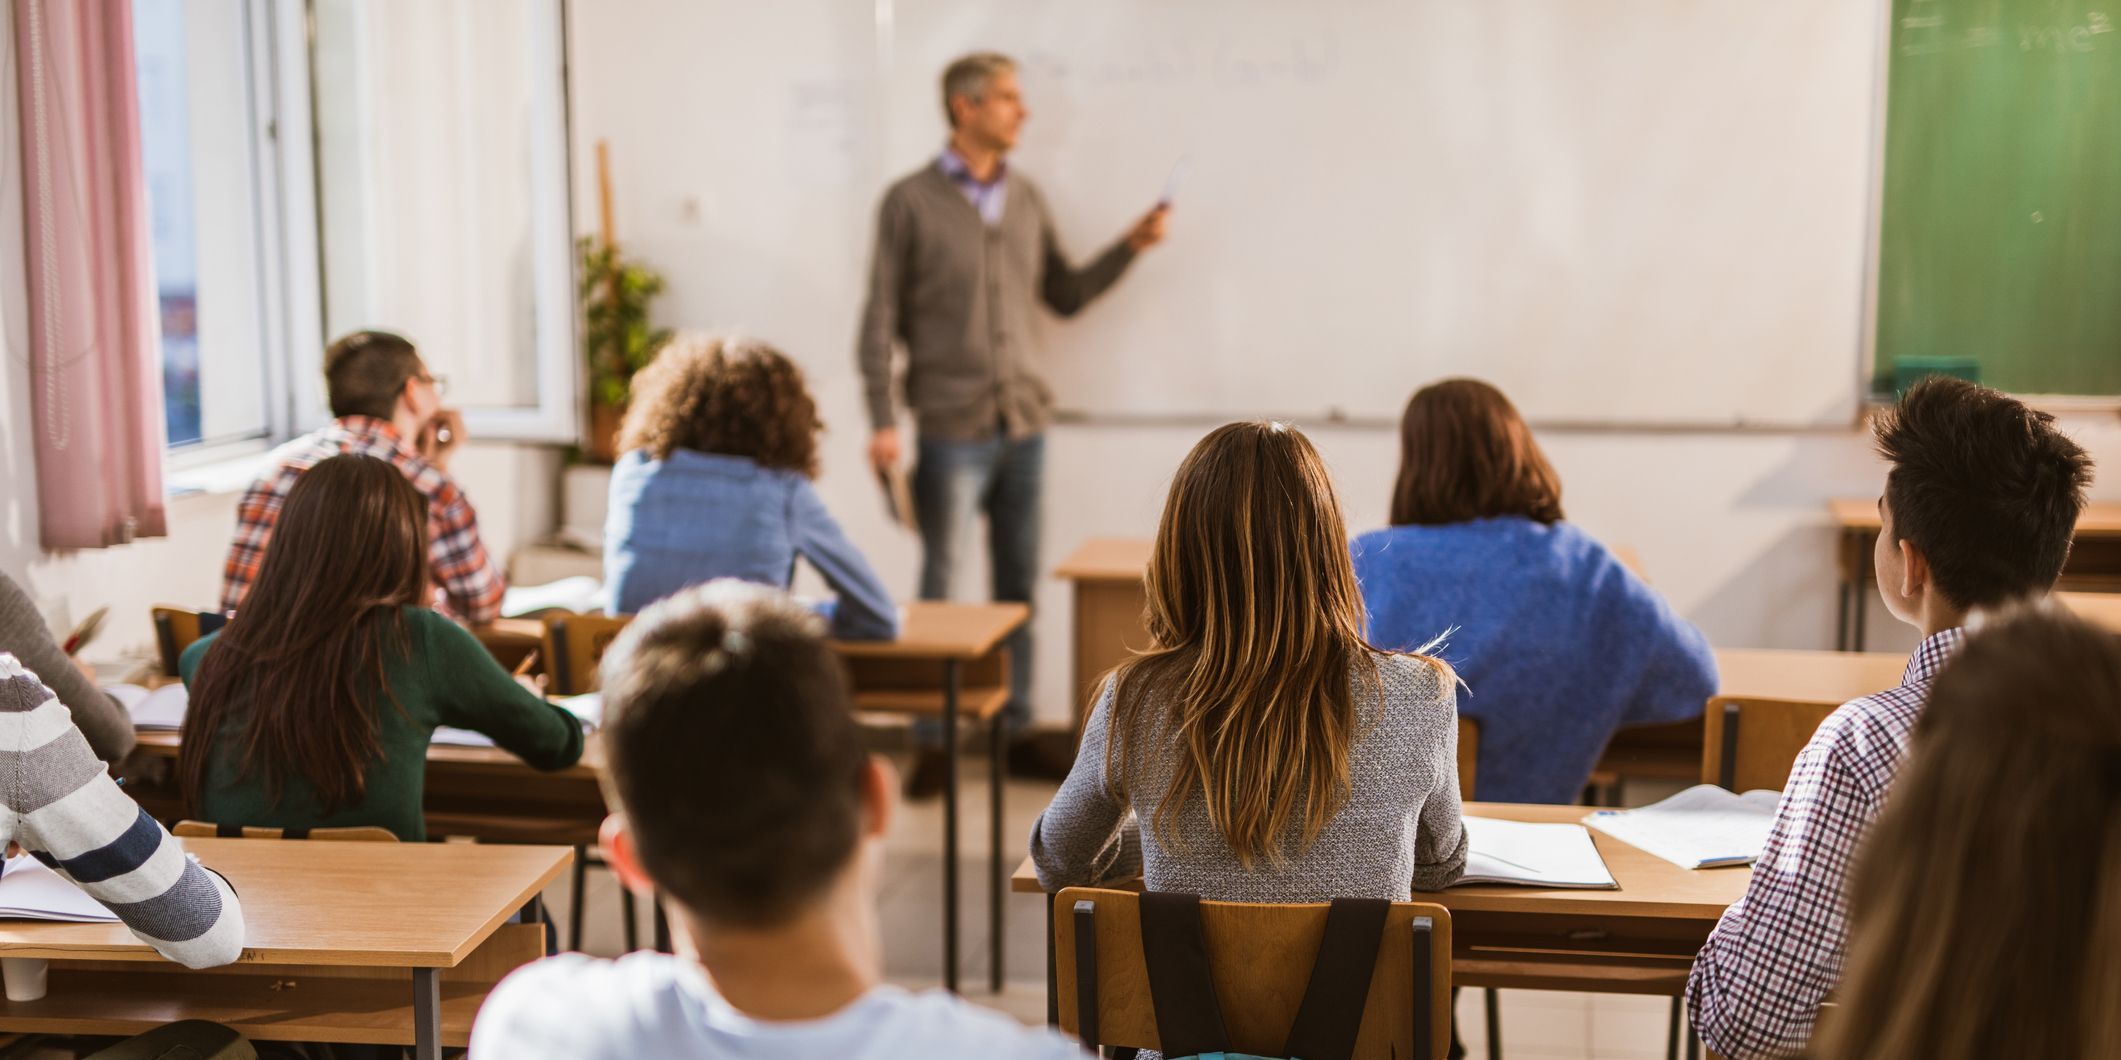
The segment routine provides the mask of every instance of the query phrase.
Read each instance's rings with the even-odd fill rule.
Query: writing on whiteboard
[[[1297,34],[1267,42],[1224,40],[1209,42],[1173,41],[1147,44],[1088,60],[1071,60],[1051,51],[1032,49],[1024,53],[1022,61],[1039,79],[1059,83],[1077,81],[1115,87],[1172,87],[1202,84],[1224,89],[1249,89],[1323,85],[1331,82],[1339,66],[1339,46],[1329,33]]]

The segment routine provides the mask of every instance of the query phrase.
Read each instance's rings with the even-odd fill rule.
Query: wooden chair
[[[187,1019],[168,1024],[107,1046],[87,1055],[83,1060],[255,1060],[257,1054],[254,1046],[239,1033],[221,1024],[199,1019]]]
[[[311,829],[286,829],[274,827],[222,825],[198,820],[181,820],[170,830],[173,836],[191,838],[230,838],[373,842],[398,842],[399,838],[389,830],[380,826],[327,827]]]
[[[183,651],[201,638],[218,630],[227,622],[227,616],[221,612],[192,610],[169,605],[156,605],[149,609],[156,634],[160,666],[164,675],[174,677],[179,676],[179,664]]]
[[[1324,935],[1328,905],[1200,902],[1199,915],[1209,968],[1231,1049],[1263,1055],[1281,1055]],[[1066,888],[1054,897],[1058,1004],[1061,1026],[1093,1048],[1102,1044],[1154,1049],[1162,1045],[1150,989],[1150,974],[1143,950],[1140,893],[1096,888]],[[1451,919],[1442,905],[1400,902],[1391,904],[1377,951],[1353,1056],[1359,1058],[1441,1058],[1448,1052],[1451,1022]]]
[[[549,682],[548,693],[555,695],[576,695],[596,691],[600,684],[598,668],[602,657],[613,641],[632,619],[631,615],[614,616],[559,614],[546,619],[544,623],[544,659]]]
[[[1709,700],[1704,717],[1703,759],[1701,781],[1737,792],[1759,789],[1781,790],[1785,785],[1795,759],[1822,721],[1839,706],[1814,702],[1761,699],[1737,699],[1717,696]]]

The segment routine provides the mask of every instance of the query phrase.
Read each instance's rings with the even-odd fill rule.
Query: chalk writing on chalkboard
[[[2005,35],[1999,27],[1985,25],[1954,27],[1943,14],[1914,13],[1929,6],[1919,1],[1910,13],[1900,19],[1901,40],[1898,50],[1905,57],[1995,47],[2004,43]],[[2087,12],[2083,22],[2075,24],[2020,24],[2015,29],[2019,50],[2027,52],[2050,51],[2060,54],[2091,52],[2100,45],[2099,37],[2116,32],[2113,20],[2107,12]]]

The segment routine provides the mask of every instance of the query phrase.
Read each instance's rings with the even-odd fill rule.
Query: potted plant
[[[649,362],[671,332],[651,326],[649,306],[665,286],[662,275],[624,257],[617,244],[604,237],[584,236],[577,242],[580,261],[578,297],[582,314],[582,339],[589,375],[590,429],[586,447],[590,458],[607,464],[615,459],[616,435],[630,396],[632,376]]]

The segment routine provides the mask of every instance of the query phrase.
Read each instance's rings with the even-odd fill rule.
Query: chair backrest
[[[613,641],[632,619],[631,615],[606,616],[562,614],[549,617],[544,623],[544,647],[546,672],[549,680],[548,693],[555,695],[577,695],[599,690],[598,668],[603,655]]]
[[[2121,592],[2102,593],[2086,592],[2059,592],[2052,595],[2070,611],[2086,621],[2117,633],[2121,633]]]
[[[1201,901],[1198,910],[1214,988],[1232,1050],[1267,1056],[1279,1055],[1301,1002],[1323,937],[1329,907],[1324,904],[1260,904]],[[1090,1043],[1151,1049],[1160,1045],[1143,945],[1139,893],[1097,888],[1065,888],[1055,897],[1055,966],[1061,1027]],[[1388,910],[1355,1047],[1354,1057],[1434,1060],[1447,1054],[1451,1026],[1451,921],[1444,906],[1398,901]],[[1417,1029],[1427,1037],[1426,1045],[1415,1049]]]
[[[1702,782],[1718,785],[1735,792],[1762,789],[1780,790],[1785,786],[1796,757],[1819,726],[1839,705],[1816,702],[1714,697],[1708,702],[1704,717]]]
[[[357,826],[285,829],[275,827],[222,825],[198,820],[181,820],[170,831],[177,837],[268,839],[375,842],[399,842],[396,834],[380,826]]]
[[[1472,801],[1475,797],[1476,786],[1475,781],[1480,735],[1479,721],[1460,715],[1458,721],[1457,764],[1460,796],[1462,801]]]
[[[159,661],[164,675],[172,677],[179,676],[179,660],[184,650],[201,638],[218,630],[226,623],[228,617],[220,612],[191,610],[170,605],[151,606],[151,617],[156,633]]]

